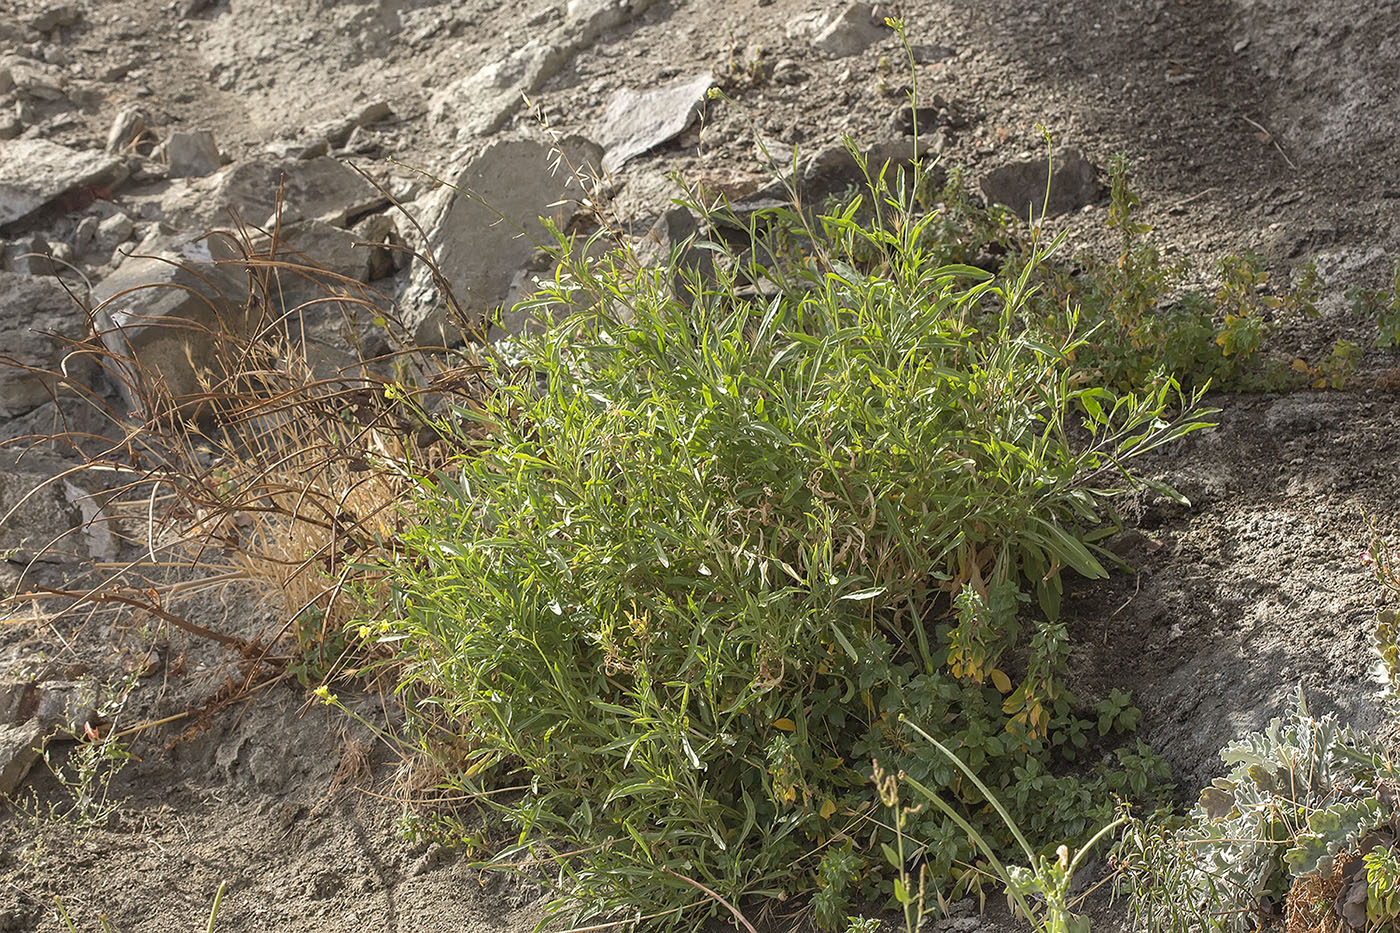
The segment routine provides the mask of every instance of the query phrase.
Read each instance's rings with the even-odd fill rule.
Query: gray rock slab
[[[10,796],[19,788],[35,762],[41,757],[44,741],[42,731],[36,723],[29,721],[15,725],[0,725],[0,796]]]
[[[621,89],[610,100],[596,134],[597,141],[604,148],[603,169],[608,172],[615,171],[629,160],[666,142],[682,133],[698,115],[714,82],[712,76],[707,73],[686,78],[647,90]]]
[[[317,220],[343,227],[348,219],[382,207],[388,200],[358,173],[335,159],[325,156],[307,160],[255,161],[236,164],[204,179],[174,179],[160,201],[163,220],[179,229],[193,230],[231,224],[236,216],[246,224],[263,225],[275,212],[279,187],[283,193],[283,223],[292,223],[303,220]]]
[[[80,341],[88,336],[87,318],[83,310],[55,278],[0,271],[0,415],[11,417],[33,409],[48,401],[64,384],[65,359],[68,379],[87,386],[96,378],[97,366],[92,357],[81,354],[71,355],[72,347],[65,341]]]
[[[94,714],[98,698],[96,687],[89,683],[70,681],[49,681],[40,683],[0,680],[0,796],[12,795],[41,756],[45,745],[50,738],[60,735],[76,737]]]
[[[714,283],[714,251],[697,245],[702,238],[698,223],[687,207],[675,205],[661,215],[648,231],[634,246],[634,255],[642,266],[656,266],[675,261],[671,284],[673,293],[681,300],[690,300],[695,286],[708,287]]]
[[[0,142],[0,227],[26,218],[68,193],[88,187],[108,192],[125,180],[129,173],[125,162],[107,153],[75,150],[46,140],[37,139],[16,139]]]
[[[503,139],[480,147],[450,185],[430,195],[425,210],[428,248],[456,300],[460,316],[450,311],[425,268],[416,268],[410,301],[404,309],[405,322],[421,345],[452,345],[461,341],[455,323],[477,327],[487,314],[505,299],[516,271],[526,264],[538,247],[552,242],[540,219],[546,216],[562,226],[573,211],[560,201],[583,195],[562,164],[552,170],[551,145],[531,139]],[[596,166],[600,157],[597,147],[576,138],[564,143],[568,163],[577,167]]]
[[[979,186],[988,203],[1004,204],[1024,220],[1033,214],[1039,216],[1044,210],[1050,217],[1066,213],[1095,202],[1101,195],[1104,188],[1099,181],[1097,169],[1076,149],[1064,149],[1055,153],[1053,165],[1045,158],[1007,164],[989,172],[980,181]],[[1049,199],[1046,198],[1047,180],[1050,180]]]
[[[99,248],[109,254],[115,248],[128,240],[134,231],[134,224],[126,214],[118,212],[99,222],[96,241]]]
[[[430,101],[430,118],[434,124],[447,124],[454,128],[458,138],[482,137],[497,132],[522,105],[523,96],[534,92],[561,70],[575,51],[571,44],[536,38],[503,57],[454,82],[434,95]]]
[[[296,262],[303,262],[317,270],[328,272],[334,277],[356,283],[368,281],[371,250],[356,246],[356,236],[350,231],[319,220],[310,220],[287,225],[278,232],[278,254]]]
[[[358,284],[368,281],[374,256],[372,247],[356,246],[357,238],[351,231],[317,220],[285,224],[278,232],[275,253],[271,240],[260,238],[251,244],[257,255],[273,257],[278,264],[269,268],[269,296],[274,312],[291,312],[305,305],[355,290]]]
[[[239,267],[216,264],[208,242],[203,239],[148,241],[135,248],[133,255],[93,289],[92,298],[99,333],[108,350],[121,359],[119,386],[129,406],[145,410],[147,399],[167,395],[177,403],[200,392],[205,380],[219,378],[216,359],[222,333],[239,334],[247,330],[247,277]]]

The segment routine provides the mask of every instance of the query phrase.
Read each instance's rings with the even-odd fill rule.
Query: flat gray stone
[[[0,725],[0,797],[10,797],[19,788],[35,762],[41,757],[44,741],[43,733],[37,723],[29,721],[16,725]]]
[[[786,31],[788,38],[798,40],[805,39],[818,49],[835,58],[847,57],[859,54],[872,45],[893,34],[883,23],[883,18],[872,3],[849,3],[838,10],[812,12],[795,17],[787,24]]]
[[[86,188],[95,189],[93,195],[108,194],[128,176],[128,169],[124,161],[102,152],[74,150],[43,139],[15,139],[0,142],[0,227],[24,219],[65,195]]]
[[[571,44],[557,44],[546,39],[535,38],[503,57],[454,82],[435,94],[430,101],[430,117],[433,123],[454,127],[459,138],[481,137],[496,133],[523,104],[524,95],[534,92],[562,69],[575,51]]]
[[[348,218],[378,209],[388,203],[386,198],[358,173],[333,158],[323,156],[307,160],[273,160],[238,163],[205,178],[174,179],[161,199],[162,220],[180,230],[203,230],[232,224],[235,216],[248,224],[263,225],[275,212],[279,185],[284,193],[283,222],[288,224],[304,220],[317,220],[343,227]]]
[[[678,136],[692,123],[702,109],[709,90],[714,83],[712,75],[705,73],[646,90],[622,89],[615,94],[607,107],[596,135],[605,152],[603,167],[606,172],[615,171],[628,161]]]
[[[10,796],[16,791],[32,767],[40,758],[47,740],[58,735],[77,737],[94,713],[98,698],[96,687],[88,683],[62,680],[39,683],[10,680],[0,682],[0,796]]]

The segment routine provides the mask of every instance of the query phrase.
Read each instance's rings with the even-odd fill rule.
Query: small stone
[[[687,208],[677,205],[663,213],[634,248],[634,254],[641,265],[652,266],[667,262],[674,254],[677,260],[672,285],[673,293],[682,300],[687,300],[693,290],[691,286],[697,280],[703,285],[712,282],[714,277],[714,254],[712,250],[697,247],[696,241],[699,237],[699,227],[694,217]]]
[[[376,152],[382,147],[379,135],[362,127],[355,127],[340,151],[347,154],[360,155],[368,155]]]
[[[71,738],[79,736],[83,727],[94,717],[98,698],[96,687],[87,682],[47,681],[39,683],[12,680],[0,682],[0,797],[13,795],[35,762],[39,760],[48,738],[62,734]]]
[[[24,97],[36,102],[52,102],[64,100],[65,95],[63,73],[57,68],[31,60],[13,60],[8,67],[16,91]]]
[[[212,174],[220,167],[222,160],[212,132],[208,131],[177,132],[170,135],[162,147],[169,169],[168,176],[174,178],[189,177],[202,177]]]
[[[787,26],[788,38],[809,40],[813,46],[836,58],[853,56],[891,35],[874,6],[868,3],[850,3],[839,11],[831,13],[814,13],[793,19]]]
[[[78,4],[57,4],[32,18],[29,22],[30,28],[42,34],[46,34],[57,28],[70,26],[76,23],[82,14]]]
[[[11,796],[19,788],[33,765],[41,756],[44,744],[42,730],[36,723],[28,721],[15,725],[0,725],[0,796]]]
[[[931,64],[947,60],[953,57],[957,54],[956,50],[950,47],[936,44],[915,44],[911,48],[916,64]]]
[[[75,255],[82,255],[95,244],[99,228],[99,219],[95,216],[90,215],[83,218],[75,229],[72,248]]]
[[[97,237],[97,243],[100,249],[109,253],[117,247],[130,239],[134,231],[134,226],[132,221],[126,214],[118,212],[100,222],[98,226]]]
[[[1007,164],[990,172],[981,179],[980,188],[988,202],[1004,204],[1024,220],[1044,212],[1051,216],[1067,213],[1096,201],[1103,191],[1096,168],[1076,149],[1064,149],[1055,154],[1053,165],[1045,158]],[[1048,176],[1050,181],[1049,199],[1047,203],[1046,194]]]
[[[695,119],[702,109],[714,79],[708,72],[643,91],[624,89],[617,92],[608,104],[596,137],[605,150],[602,166],[606,172],[613,172],[630,160],[680,135]]]
[[[403,241],[392,218],[385,214],[374,214],[361,220],[352,230],[356,240],[361,244],[376,244],[372,246],[360,246],[369,252],[366,281],[372,281],[392,274],[397,271],[396,250],[390,247],[403,245]]]
[[[143,109],[136,107],[128,107],[118,112],[110,128],[105,147],[105,151],[110,154],[116,154],[134,147],[148,132],[149,117]]]
[[[782,58],[774,64],[771,82],[782,85],[797,85],[806,81],[808,77],[795,60],[788,58]]]
[[[327,155],[329,148],[328,142],[324,137],[310,138],[302,138],[274,141],[266,146],[264,150],[267,154],[278,160],[308,160]]]
[[[323,122],[308,128],[297,137],[300,144],[310,149],[320,142],[323,150],[315,154],[323,154],[327,149],[345,147],[354,130],[372,125],[385,119],[392,115],[392,109],[386,100],[376,100],[361,108],[359,112],[341,119]],[[308,158],[313,156],[298,155],[295,157]]]

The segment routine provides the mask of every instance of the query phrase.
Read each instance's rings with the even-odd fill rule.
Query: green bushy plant
[[[1367,886],[1366,919],[1375,929],[1393,929],[1400,925],[1400,853],[1389,847],[1377,847],[1364,856]]]
[[[389,568],[393,603],[363,631],[394,652],[412,721],[453,785],[490,807],[520,843],[552,864],[578,913],[624,917],[663,910],[673,922],[742,903],[775,906],[815,893],[822,921],[836,924],[851,901],[888,896],[893,879],[870,841],[872,757],[965,805],[993,847],[1011,842],[980,788],[1000,794],[1035,839],[1061,841],[1090,831],[1107,796],[1101,769],[1061,777],[1055,767],[1134,721],[1121,699],[1085,712],[1063,681],[1068,641],[1056,617],[1063,571],[1104,576],[1096,540],[1111,523],[1111,498],[1135,482],[1126,464],[1205,425],[1196,399],[1165,378],[1127,393],[1075,382],[1071,356],[1087,347],[1069,312],[1053,334],[1026,312],[1035,262],[1011,279],[937,261],[923,243],[940,215],[917,209],[918,179],[872,184],[859,203],[821,220],[779,260],[719,248],[709,282],[677,261],[639,271],[624,251],[595,262],[561,238],[558,271],[531,305],[574,316],[523,347],[523,366],[495,369],[482,407],[456,406],[435,425],[445,435],[471,425],[470,454],[419,480],[413,519]],[[950,886],[981,857],[964,831],[930,811],[915,828],[933,884]],[[904,726],[903,714],[927,723],[979,772],[974,783]]]
[[[1186,385],[1238,390],[1285,389],[1318,382],[1339,387],[1345,376],[1345,347],[1314,367],[1270,353],[1272,337],[1286,324],[1314,316],[1323,285],[1312,263],[1302,265],[1288,288],[1273,287],[1261,258],[1250,253],[1225,255],[1215,267],[1215,289],[1186,288],[1191,265],[1183,258],[1170,259],[1146,236],[1153,228],[1140,219],[1141,201],[1130,185],[1128,160],[1119,155],[1110,163],[1110,201],[1106,222],[1119,236],[1117,255],[1108,257],[1092,253],[1081,255],[1075,264],[1048,264],[1038,267],[1047,287],[1042,297],[1050,311],[1067,301],[1079,305],[1082,326],[1098,328],[1097,338],[1077,360],[1097,380],[1120,387],[1139,384],[1160,368]]]

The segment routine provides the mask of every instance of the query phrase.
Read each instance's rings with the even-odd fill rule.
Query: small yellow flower
[[[316,698],[321,702],[327,705],[334,705],[338,704],[338,698],[330,690],[326,685],[319,685],[313,692]]]

